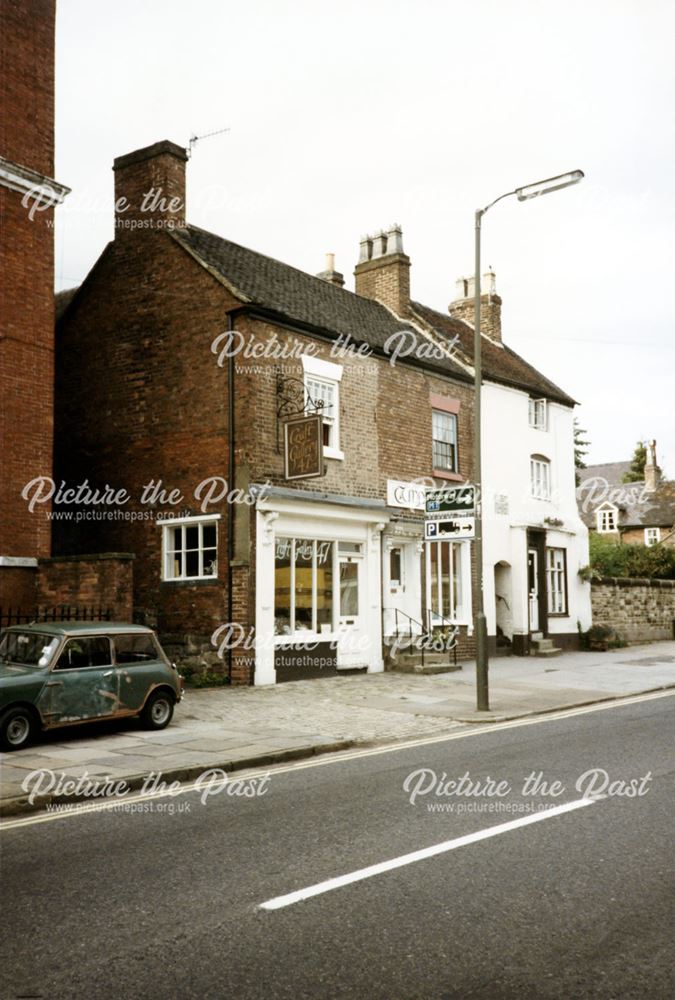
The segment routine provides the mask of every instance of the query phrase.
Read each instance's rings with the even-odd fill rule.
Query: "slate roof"
[[[441,343],[457,339],[457,361],[451,357],[425,358],[419,362],[424,367],[469,383],[473,382],[472,362],[473,356],[473,328],[462,321],[418,303],[412,303],[413,319],[420,318],[417,324],[399,319],[381,304],[274,259],[191,225],[179,230],[172,230],[170,235],[212,273],[219,277],[243,303],[268,311],[292,324],[319,329],[329,336],[350,335],[354,344],[365,343],[379,351],[384,350],[387,339],[403,330],[414,332],[423,324],[431,327]],[[537,396],[545,397],[571,407],[576,401],[507,346],[497,346],[487,338],[482,337],[483,378],[521,389]],[[56,295],[56,321],[62,317],[79,289],[70,289]]]
[[[277,312],[289,320],[309,324],[337,334],[349,334],[356,343],[363,342],[381,350],[390,335],[404,329],[413,330],[412,324],[399,320],[384,306],[274,259],[239,245],[194,226],[172,232],[173,237],[209,267],[221,275],[243,301]],[[573,407],[575,401],[508,347],[500,347],[483,337],[483,373],[485,377]],[[413,310],[423,321],[434,329],[442,341],[452,340],[457,335],[463,358],[471,365],[473,356],[473,329],[465,323],[418,303],[412,303]],[[473,377],[464,366],[449,359],[425,361],[425,366],[437,367],[458,378],[471,381]]]
[[[596,510],[604,503],[610,503],[618,508],[618,525],[621,530],[636,527],[661,527],[670,528],[675,525],[675,483],[668,481],[660,484],[654,492],[645,492],[645,482],[625,484],[616,484],[614,491],[609,490],[607,496],[588,505],[588,510],[583,509],[583,494],[578,493],[579,512],[582,519],[589,528],[596,528]]]
[[[499,346],[487,337],[483,337],[481,350],[483,378],[526,390],[530,393],[556,401],[568,406],[574,406],[576,401],[506,345]],[[474,348],[474,329],[466,323],[413,301],[411,308],[442,335],[452,340],[456,335],[463,355],[472,363]]]
[[[607,463],[588,466],[579,472],[582,479],[601,478],[606,480],[608,484],[613,485],[621,484],[623,481],[623,476],[629,472],[631,467],[631,461]]]
[[[225,280],[235,294],[245,302],[275,312],[289,321],[318,327],[330,334],[349,335],[356,344],[364,342],[376,349],[382,349],[390,336],[402,330],[414,331],[412,325],[398,319],[387,309],[375,301],[355,294],[296,268],[193,226],[171,232],[173,237]],[[471,376],[449,358],[434,362],[434,366],[453,376],[469,380]]]

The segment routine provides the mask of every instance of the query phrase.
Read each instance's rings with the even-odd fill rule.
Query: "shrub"
[[[628,544],[617,542],[591,531],[589,542],[590,552],[590,575],[584,567],[586,578],[613,577],[622,577],[664,579],[675,579],[675,549],[660,545],[649,546]]]

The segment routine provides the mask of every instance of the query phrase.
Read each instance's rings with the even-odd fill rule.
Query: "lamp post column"
[[[482,379],[481,327],[481,229],[482,217],[485,210],[477,210],[475,216],[474,335],[474,466],[473,475],[476,495],[475,542],[474,547],[477,579],[475,623],[476,649],[476,691],[478,711],[489,711],[487,631],[484,607],[483,538],[483,501],[481,455],[481,401]]]

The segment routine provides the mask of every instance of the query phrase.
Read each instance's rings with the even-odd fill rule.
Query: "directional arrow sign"
[[[475,538],[475,518],[471,517],[461,517],[456,518],[425,520],[425,537],[428,540],[439,539],[452,539],[456,540],[471,539]]]

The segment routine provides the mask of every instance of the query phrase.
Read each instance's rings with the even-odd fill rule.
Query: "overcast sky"
[[[113,158],[164,138],[186,146],[190,137],[223,128],[231,130],[198,143],[188,166],[188,221],[312,273],[323,270],[325,252],[332,251],[351,289],[360,235],[400,221],[411,262],[412,296],[443,311],[454,296],[455,279],[473,269],[473,211],[515,187],[578,167],[587,173],[582,184],[533,202],[503,201],[484,218],[483,260],[496,271],[505,341],[581,402],[578,415],[592,442],[588,463],[629,458],[637,438],[657,438],[659,463],[675,478],[673,235],[675,218],[673,104],[675,7],[667,0],[568,0],[563,4],[537,0],[334,0],[239,0],[57,0],[56,178],[74,190],[58,213],[56,268],[58,290],[80,283],[112,235]]]

